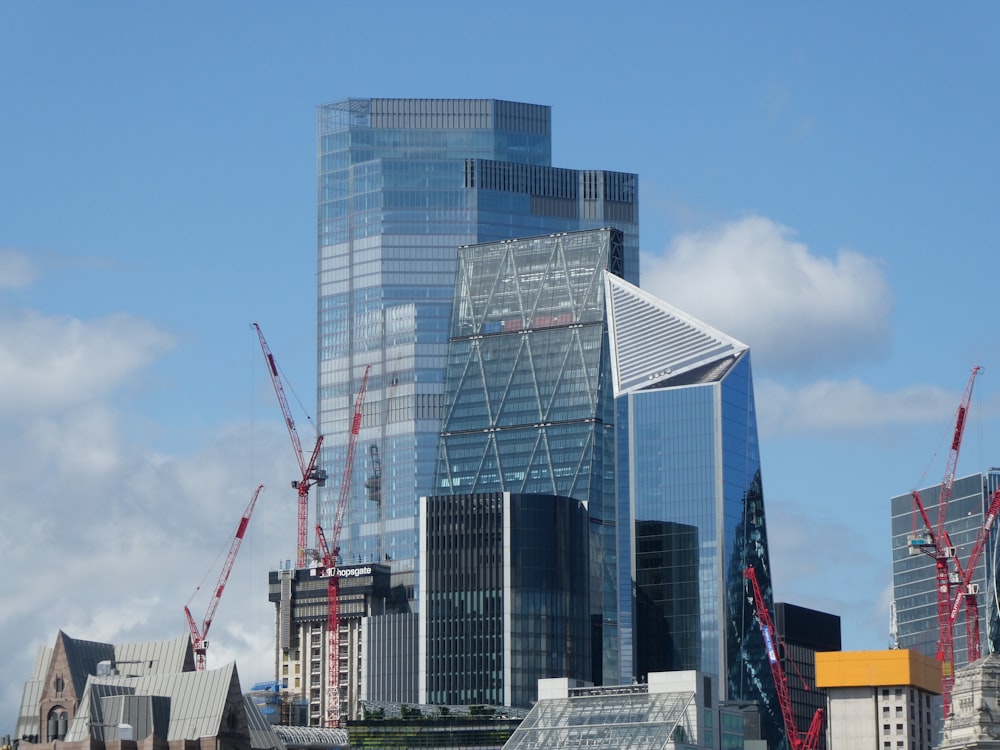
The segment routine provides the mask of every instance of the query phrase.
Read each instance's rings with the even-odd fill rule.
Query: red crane
[[[752,598],[763,635],[768,658],[779,700],[788,741],[791,750],[813,750],[817,747],[822,726],[824,713],[823,709],[817,709],[805,735],[800,735],[797,728],[786,676],[781,666],[778,650],[779,645],[784,649],[768,610],[753,567],[744,569],[743,577],[750,582],[752,589]]]
[[[975,366],[972,371],[958,408],[949,454],[938,500],[938,517],[936,526],[932,525],[919,494],[915,489],[912,493],[915,508],[924,526],[924,531],[911,533],[908,543],[911,554],[923,553],[932,556],[935,562],[936,595],[938,622],[938,641],[937,658],[942,664],[942,698],[944,718],[950,715],[951,696],[954,683],[954,641],[952,611],[952,584],[960,582],[959,574],[952,575],[949,570],[949,560],[955,560],[955,549],[945,528],[947,509],[953,489],[954,479],[975,379],[982,368]]]
[[[991,502],[979,531],[967,564],[963,571],[958,557],[953,558],[959,573],[960,587],[951,610],[950,624],[953,629],[963,600],[966,605],[966,629],[968,662],[973,662],[981,658],[981,649],[978,606],[978,584],[973,584],[971,580],[983,551],[992,526],[1000,512],[1000,488],[993,493]]]
[[[261,348],[268,366],[268,371],[283,414],[292,445],[301,473],[301,479],[291,482],[292,487],[297,490],[298,497],[297,508],[298,515],[297,524],[297,568],[305,568],[308,527],[308,494],[313,485],[324,486],[327,478],[327,472],[316,465],[323,442],[323,435],[318,435],[311,456],[306,459],[284,391],[274,357],[258,324],[253,323],[259,338]]]
[[[327,642],[328,652],[325,723],[327,728],[339,727],[340,721],[339,668],[339,576],[337,567],[340,550],[340,538],[346,507],[349,500],[357,439],[360,429],[368,378],[371,366],[367,365],[365,369],[355,402],[351,429],[348,437],[347,450],[341,485],[338,497],[334,524],[331,533],[329,545],[320,524],[316,524],[317,547],[321,557],[322,568],[320,575],[328,579],[327,603]]]
[[[256,489],[238,524],[233,540],[208,607],[200,631],[187,605],[184,609],[191,635],[196,671],[204,671],[206,667],[206,654],[208,645],[207,636],[222,595],[244,536],[258,497],[265,486],[261,484]]]

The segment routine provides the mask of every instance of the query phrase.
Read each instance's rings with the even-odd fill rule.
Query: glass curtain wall
[[[637,177],[633,174],[551,168],[550,109],[545,106],[485,99],[348,99],[318,108],[318,427],[326,437],[320,460],[331,478],[316,500],[316,520],[327,528],[332,524],[355,396],[366,365],[372,365],[350,496],[340,543],[344,563],[387,561],[408,600],[414,597],[413,572],[417,556],[418,497],[431,494],[443,411],[446,353],[459,245],[611,225],[623,229],[625,256],[638,261]],[[637,281],[638,262],[627,273]]]

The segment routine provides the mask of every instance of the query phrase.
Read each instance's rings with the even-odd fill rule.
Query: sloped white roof
[[[137,677],[110,676],[106,677],[89,676],[80,703],[80,708],[67,733],[65,741],[84,740],[90,736],[93,722],[99,725],[117,725],[119,718],[101,716],[102,699],[114,695],[152,696],[169,698],[169,721],[165,740],[196,739],[205,736],[219,735],[229,695],[236,671],[235,663],[230,663],[218,669],[170,674],[154,674]]]
[[[615,396],[651,387],[665,385],[682,375],[735,357],[747,350],[748,346],[612,274],[605,272],[604,276],[606,305]]]

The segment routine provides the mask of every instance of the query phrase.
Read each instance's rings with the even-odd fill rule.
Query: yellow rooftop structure
[[[918,687],[934,694],[941,694],[941,664],[933,658],[909,649],[892,649],[878,651],[816,652],[816,687],[821,688],[906,686]]]

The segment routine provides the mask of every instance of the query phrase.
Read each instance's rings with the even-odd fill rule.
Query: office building
[[[910,542],[914,535],[921,536],[925,525],[918,516],[912,491],[890,498],[891,518],[893,586],[896,615],[896,640],[899,648],[914,649],[929,656],[936,656],[938,643],[938,622],[936,596],[936,572],[934,556],[920,553]],[[1000,487],[1000,468],[954,479],[944,525],[958,559],[965,568],[995,491]],[[985,654],[1000,647],[1000,635],[995,594],[996,534],[995,527],[971,576],[971,582],[977,594],[977,606],[980,636],[980,653]],[[966,613],[962,605],[953,629],[955,668],[968,664]],[[932,524],[937,524],[941,484],[917,490]]]
[[[434,496],[421,499],[420,526],[419,703],[442,705],[484,705],[529,708],[536,699],[537,681],[543,677],[585,678],[591,671],[591,630],[589,596],[589,521],[586,507],[579,500],[554,495],[494,492]]]
[[[782,662],[797,728],[804,733],[810,726],[816,711],[826,707],[826,693],[816,686],[816,652],[841,651],[841,629],[839,616],[787,603],[776,602],[774,612],[774,623],[779,637],[784,644]],[[818,750],[827,750],[825,732],[820,738]]]
[[[882,750],[930,750],[934,746],[935,726],[933,698],[940,693],[941,681],[940,664],[933,658],[909,649],[893,649],[881,651],[840,652],[820,652],[816,654],[816,684],[827,693],[826,720],[826,746],[835,750],[844,750],[876,748]]]
[[[328,579],[320,576],[317,568],[294,569],[290,565],[269,575],[269,601],[275,604],[275,655],[276,679],[284,689],[302,698],[306,706],[307,725],[320,728],[326,715],[328,654],[327,628],[328,604]],[[358,717],[362,682],[362,654],[366,649],[370,652],[386,641],[369,628],[376,616],[385,614],[390,594],[390,573],[388,565],[362,564],[338,567],[339,583],[340,652],[338,656],[340,704],[339,715],[351,719]],[[416,666],[410,646],[394,653],[398,667]],[[406,690],[404,680],[396,688]]]
[[[651,673],[647,683],[600,687],[586,686],[565,678],[539,680],[538,701],[505,745],[506,750],[532,750],[540,747],[549,750],[574,750],[587,747],[604,748],[628,748],[632,750],[687,750],[691,748],[706,748],[714,750],[734,750],[744,748],[743,712],[717,701],[718,687],[713,676],[691,671],[663,673]]]
[[[320,462],[331,477],[341,476],[353,402],[364,367],[372,365],[358,451],[374,461],[366,471],[359,464],[340,542],[345,563],[385,561],[392,565],[393,581],[412,600],[417,550],[418,498],[438,493],[432,484],[440,436],[449,325],[456,278],[457,246],[612,225],[623,232],[622,249],[627,278],[638,279],[638,176],[626,173],[552,167],[550,107],[489,99],[349,99],[318,107],[318,428],[327,437]],[[334,482],[319,494],[317,519],[326,527],[331,526]],[[363,486],[377,457],[381,470],[379,493],[366,494]]]
[[[621,275],[628,266],[622,231],[607,228],[461,247],[453,311],[435,493],[444,494],[496,492],[539,493],[571,497],[588,504],[592,534],[591,608],[594,662],[587,678],[599,683],[632,680],[631,670],[622,677],[618,628],[616,504],[614,474],[615,407],[611,392],[602,275],[609,270]]]
[[[629,498],[630,508],[623,508],[619,529],[621,613],[628,613],[634,580],[637,621],[620,623],[623,643],[633,634],[632,655],[638,678],[655,671],[692,669],[719,676],[719,699],[759,703],[763,734],[776,747],[783,733],[781,713],[754,607],[748,605],[743,570],[754,566],[768,608],[773,605],[749,347],[613,275],[605,274],[614,391],[619,403],[617,475],[619,496]],[[662,650],[642,648],[660,633]]]

